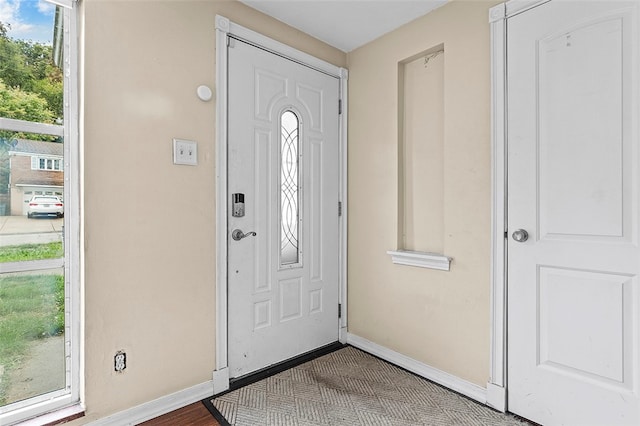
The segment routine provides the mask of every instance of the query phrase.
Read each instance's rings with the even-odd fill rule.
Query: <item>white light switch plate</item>
[[[177,139],[173,139],[173,164],[190,165],[197,165],[197,143],[193,141]]]

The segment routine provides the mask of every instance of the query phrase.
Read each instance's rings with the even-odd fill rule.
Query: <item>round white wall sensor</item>
[[[197,89],[197,94],[200,100],[205,101],[205,102],[211,100],[212,96],[212,91],[208,86],[204,85],[200,85]]]

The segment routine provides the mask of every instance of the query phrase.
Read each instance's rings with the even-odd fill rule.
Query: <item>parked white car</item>
[[[50,216],[63,217],[64,213],[64,208],[62,200],[58,196],[38,195],[31,198],[29,202],[28,210],[27,214],[28,218],[32,218],[36,216]]]

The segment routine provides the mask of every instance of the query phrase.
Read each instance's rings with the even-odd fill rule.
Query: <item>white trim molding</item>
[[[507,4],[503,3],[490,8],[489,13],[489,23],[491,24],[497,21],[503,21],[506,15],[506,5]]]
[[[346,70],[341,68],[275,40],[267,37],[259,33],[237,24],[222,16],[217,15],[215,20],[216,24],[216,31],[224,35],[224,45],[226,48],[226,36],[231,35],[235,38],[242,40],[283,57],[338,78],[343,79],[343,74]]]
[[[449,271],[452,258],[439,254],[414,251],[400,250],[395,251],[386,251],[391,257],[394,264],[418,267],[438,270]]]
[[[491,255],[491,286],[490,311],[491,319],[490,356],[490,377],[487,385],[488,405],[501,411],[507,410],[507,249],[506,245],[507,225],[507,124],[506,120],[507,106],[507,19],[551,0],[511,0],[493,7],[489,11],[489,17],[491,37],[491,126],[492,190]]]
[[[228,203],[227,186],[227,103],[228,58],[227,41],[230,28],[230,21],[224,17],[216,16],[216,127],[216,207],[216,338],[216,370],[222,370],[228,366],[227,353],[227,220]]]
[[[490,377],[486,389],[500,388],[505,389],[503,401],[498,401],[499,393],[491,393],[491,406],[502,411],[506,410],[506,247],[504,235],[507,229],[506,214],[506,128],[506,4],[502,3],[490,9],[489,14],[491,38],[491,129],[492,191],[491,254],[490,339]]]
[[[506,412],[507,404],[506,406],[507,399],[506,388],[501,386],[496,385],[492,383],[487,383],[486,394],[486,404],[491,407],[501,412]]]
[[[340,191],[339,198],[342,208],[339,218],[340,236],[339,259],[339,280],[340,290],[339,294],[341,310],[341,317],[339,321],[340,330],[339,337],[341,343],[346,343],[348,310],[348,294],[347,290],[348,270],[348,248],[347,243],[348,209],[348,147],[347,143],[348,137],[347,127],[348,119],[348,82],[349,74],[347,69],[340,68],[340,95],[342,110],[339,125],[339,129],[341,141],[340,148]]]
[[[217,15],[215,19],[216,25],[216,173],[216,331],[216,368],[213,374],[219,381],[216,385],[216,394],[228,389],[228,342],[227,241],[229,234],[227,228],[228,197],[227,180],[228,99],[228,53],[227,44],[229,35],[293,61],[339,79],[342,110],[339,120],[340,184],[339,200],[343,205],[340,221],[339,295],[342,306],[342,316],[337,333],[341,342],[346,339],[347,314],[346,310],[347,282],[346,257],[347,251],[347,115],[348,71],[234,23],[223,16]]]
[[[505,18],[509,18],[533,8],[545,3],[546,3],[552,0],[512,0],[505,3]]]
[[[229,368],[224,368],[219,370],[215,370],[213,373],[213,394],[216,395],[225,391],[229,389],[229,383],[230,379],[229,374]]]
[[[171,394],[125,410],[92,422],[88,425],[95,426],[115,426],[136,425],[140,423],[157,417],[203,399],[212,396],[214,387],[213,381],[208,381]]]
[[[480,386],[435,368],[363,338],[353,334],[348,333],[347,343],[353,346],[409,371],[417,375],[425,378],[459,393],[483,404],[487,404],[487,391]]]

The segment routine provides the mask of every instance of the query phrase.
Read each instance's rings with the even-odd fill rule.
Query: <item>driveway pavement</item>
[[[25,216],[0,216],[0,246],[14,245],[36,243],[44,243],[57,241],[61,241],[62,235],[62,228],[65,220],[61,218],[34,218],[30,219]]]

